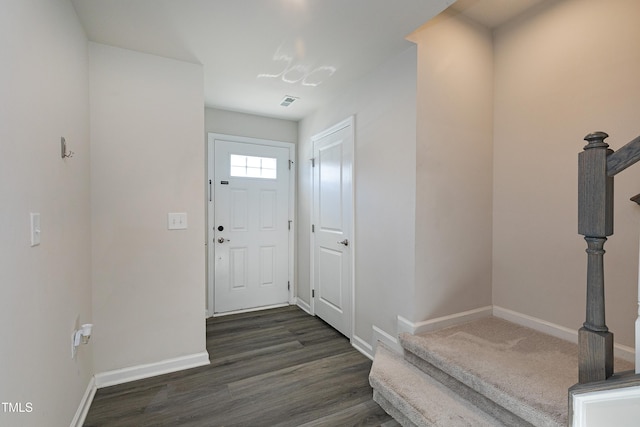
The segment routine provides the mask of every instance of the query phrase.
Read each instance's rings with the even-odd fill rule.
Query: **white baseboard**
[[[577,331],[537,318],[494,305],[493,310],[493,314],[494,316],[522,326],[528,327],[537,331],[545,333],[574,343],[578,343],[578,335]]]
[[[371,360],[373,360],[374,356],[374,351],[373,347],[360,337],[354,335],[351,341],[352,346],[360,352]]]
[[[378,342],[382,342],[388,347],[397,353],[402,354],[403,350],[397,339],[376,326],[372,325],[373,333],[373,346],[358,336],[354,336],[352,340],[352,346],[373,361],[374,358]]]
[[[507,309],[497,306],[493,306],[493,315],[516,324],[527,327],[546,334],[569,341],[578,344],[578,331],[571,329],[537,318]],[[633,348],[619,344],[614,344],[614,356],[630,362],[635,362],[635,351]]]
[[[96,387],[95,378],[91,377],[86,390],[81,401],[77,410],[71,422],[70,427],[82,427],[85,420],[94,397],[97,389]]]
[[[394,337],[383,330],[374,325],[373,326],[373,338],[374,346],[373,350],[374,354],[377,347],[377,343],[381,342],[387,346],[390,349],[399,354],[403,354],[403,350],[397,338],[398,337]]]
[[[414,323],[401,316],[397,316],[398,326],[398,334],[405,332],[413,335],[431,331],[492,315],[503,319],[574,343],[578,343],[578,331],[574,330],[537,318],[494,305],[480,308],[420,322]],[[635,362],[635,350],[631,347],[619,344],[614,344],[614,351],[615,357],[631,362]]]
[[[635,363],[636,352],[634,348],[614,343],[614,356],[629,362]]]
[[[471,310],[428,320],[414,323],[401,316],[397,316],[398,324],[398,334],[405,332],[413,335],[432,331],[455,325],[477,319],[489,316],[492,314],[492,306],[486,306]]]
[[[200,353],[165,360],[149,364],[146,364],[120,369],[99,373],[95,375],[95,385],[97,389],[155,376],[206,365],[210,364],[208,352],[205,351]]]
[[[310,305],[306,303],[306,302],[299,298],[296,298],[296,305],[299,307],[304,311],[311,315],[314,315],[312,314]]]
[[[285,303],[275,304],[272,305],[255,307],[251,308],[231,311],[218,313],[214,313],[212,317],[221,317],[233,315],[238,314],[249,313],[267,310],[277,308],[285,307],[289,306],[289,302]]]
[[[397,317],[397,326],[398,336],[403,333],[414,334],[415,330],[415,324],[407,319],[399,315]]]

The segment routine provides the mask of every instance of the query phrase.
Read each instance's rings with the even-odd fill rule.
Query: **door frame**
[[[350,319],[351,325],[350,330],[350,334],[347,338],[352,341],[355,334],[355,280],[356,276],[355,267],[356,240],[355,217],[355,193],[356,189],[355,174],[356,161],[355,144],[355,116],[352,115],[330,127],[312,136],[311,141],[312,156],[315,156],[315,145],[317,141],[331,134],[348,127],[350,128],[350,135],[349,142],[352,155],[351,162],[351,215],[349,219],[351,232],[349,243],[351,249],[349,261],[351,264],[351,294]],[[315,234],[310,227],[310,276],[309,280],[310,286],[310,303],[309,305],[310,313],[315,316],[315,298],[312,296],[315,289]],[[315,212],[315,183],[314,168],[310,167],[311,197],[311,201],[310,224],[315,224],[315,220],[314,216]],[[311,161],[316,161],[312,157]]]
[[[296,287],[295,278],[295,245],[296,225],[295,210],[296,202],[295,196],[296,174],[295,161],[296,155],[294,143],[266,139],[246,137],[209,132],[207,136],[206,157],[205,197],[206,215],[206,223],[205,244],[207,260],[206,279],[206,317],[212,317],[264,309],[270,307],[263,307],[219,314],[214,314],[215,284],[215,245],[211,244],[213,238],[215,189],[214,183],[215,177],[215,152],[214,145],[216,140],[223,140],[233,142],[282,148],[288,149],[289,153],[290,170],[288,196],[289,197],[288,214],[291,225],[288,238],[288,280],[289,284],[288,297],[289,304],[294,304]]]

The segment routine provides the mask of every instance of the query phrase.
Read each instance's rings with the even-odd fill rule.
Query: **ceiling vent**
[[[280,104],[280,105],[284,107],[288,107],[294,102],[299,99],[299,98],[291,96],[285,96],[282,100]]]

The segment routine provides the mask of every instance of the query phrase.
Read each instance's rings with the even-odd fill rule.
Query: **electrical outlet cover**
[[[31,247],[36,246],[40,244],[41,240],[40,214],[41,213],[30,213],[31,235]]]

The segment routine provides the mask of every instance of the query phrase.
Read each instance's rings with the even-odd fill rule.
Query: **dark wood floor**
[[[367,381],[372,362],[354,349],[346,338],[317,318],[308,315],[295,306],[278,309],[207,319],[207,349],[210,355],[211,365],[101,389],[96,394],[84,425],[89,426],[304,426],[398,426],[372,399],[372,391]]]

